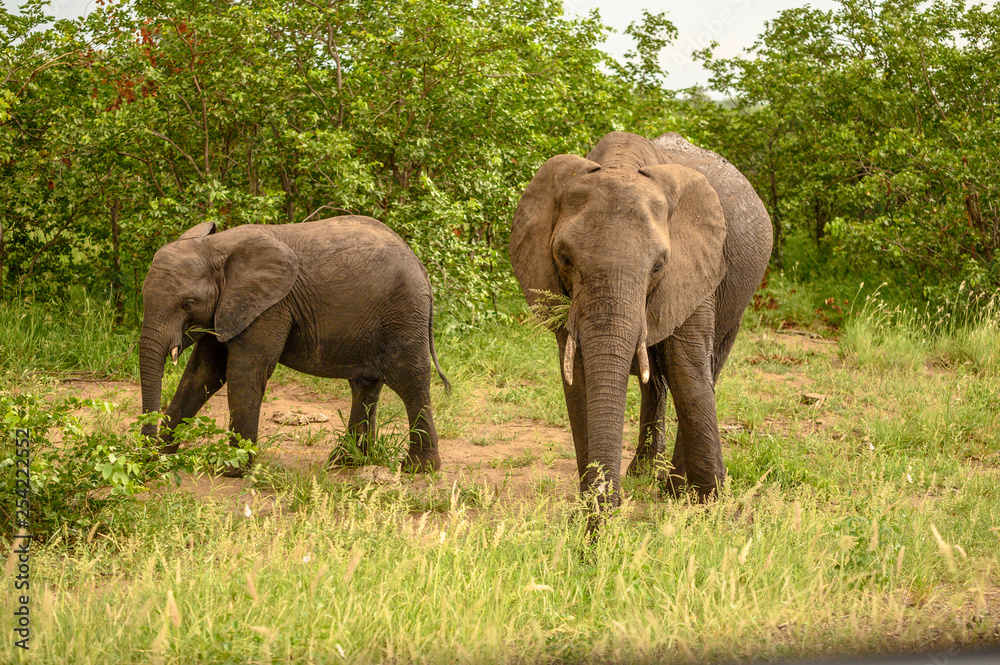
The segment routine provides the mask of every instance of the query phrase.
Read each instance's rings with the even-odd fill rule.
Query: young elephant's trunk
[[[141,392],[142,398],[142,414],[160,411],[162,382],[167,353],[170,351],[170,341],[149,323],[144,320],[139,343]],[[158,428],[155,422],[142,426],[142,434],[151,437],[156,437]]]

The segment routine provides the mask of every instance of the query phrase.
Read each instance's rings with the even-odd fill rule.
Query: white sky
[[[706,85],[708,74],[690,58],[691,52],[705,47],[713,40],[720,44],[715,53],[721,57],[730,57],[751,46],[764,27],[764,22],[776,16],[780,10],[808,4],[816,8],[831,9],[838,5],[835,0],[715,0],[675,2],[667,0],[563,0],[567,14],[587,14],[594,8],[598,9],[604,22],[619,32],[610,37],[604,49],[619,58],[631,47],[631,40],[620,33],[626,28],[630,22],[640,20],[644,8],[653,14],[667,10],[668,18],[678,27],[679,35],[673,45],[662,51],[661,62],[669,75],[665,85],[669,88],[678,89],[697,84]],[[94,0],[52,0],[49,12],[57,18],[72,18],[95,9]],[[5,7],[12,8],[20,4],[20,0],[1,0]]]
[[[709,74],[699,64],[692,61],[690,56],[692,52],[706,47],[713,41],[720,43],[714,53],[719,57],[732,57],[750,47],[764,30],[764,22],[773,19],[781,10],[808,5],[818,9],[829,10],[840,5],[834,0],[714,0],[671,2],[667,0],[563,0],[567,13],[585,14],[597,7],[604,23],[618,32],[608,38],[604,50],[619,58],[632,47],[632,40],[622,34],[629,23],[640,20],[643,8],[654,14],[665,11],[678,30],[678,38],[660,54],[661,64],[668,75],[665,85],[671,89],[681,89],[697,84],[706,85]]]

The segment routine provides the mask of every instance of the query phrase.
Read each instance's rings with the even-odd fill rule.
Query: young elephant
[[[666,134],[653,141],[631,134],[617,132],[606,135],[587,156],[557,155],[542,165],[522,196],[511,227],[510,255],[513,269],[530,304],[544,298],[544,291],[571,296],[572,302],[565,325],[556,331],[563,371],[563,384],[583,491],[595,490],[601,503],[617,505],[628,374],[640,375],[641,403],[639,445],[629,473],[648,469],[665,454],[665,402],[668,390],[672,394],[678,421],[668,486],[675,492],[691,485],[703,498],[715,492],[725,477],[717,420],[714,386],[735,340],[741,317],[766,268],[772,244],[770,220],[764,206],[745,177],[721,156],[694,146],[676,134]]]
[[[438,470],[440,463],[429,392],[431,358],[447,389],[433,346],[431,286],[422,264],[402,239],[382,223],[368,217],[346,216],[314,222],[284,225],[245,225],[217,233],[212,222],[201,223],[157,251],[143,286],[144,316],[140,340],[140,361],[143,413],[159,410],[165,357],[175,360],[188,345],[196,345],[165,416],[161,451],[176,452],[172,431],[183,419],[195,416],[210,396],[227,381],[231,431],[256,443],[261,402],[269,378],[278,362],[307,374],[349,380],[353,401],[348,427],[365,446],[383,385],[388,385],[405,402],[411,433],[405,468],[418,471]],[[156,425],[146,425],[142,433],[155,437]],[[240,475],[245,469],[230,470],[225,475]]]

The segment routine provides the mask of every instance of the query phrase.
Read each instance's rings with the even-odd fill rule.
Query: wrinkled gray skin
[[[665,451],[664,413],[668,390],[673,397],[678,423],[671,470],[665,479],[675,495],[691,485],[703,499],[718,490],[725,477],[717,420],[714,386],[733,344],[743,312],[762,277],[770,255],[773,234],[767,211],[747,180],[726,160],[671,133],[654,140],[618,132],[606,135],[585,158],[561,154],[546,161],[525,190],[512,223],[510,252],[513,269],[530,304],[542,299],[535,289],[572,297],[566,326],[556,330],[566,399],[583,493],[593,492],[601,505],[618,505],[625,403],[629,373],[640,375],[641,401],[639,444],[628,474],[650,470]]]
[[[230,430],[256,443],[261,402],[267,381],[278,363],[314,376],[348,379],[353,400],[348,427],[366,445],[383,384],[403,398],[411,430],[406,469],[422,471],[438,469],[440,462],[429,391],[431,357],[445,385],[433,348],[431,286],[422,264],[401,238],[380,222],[366,217],[346,216],[314,222],[284,225],[245,225],[217,233],[211,222],[194,227],[156,253],[143,286],[144,316],[140,339],[140,361],[143,413],[159,411],[164,361],[192,344],[196,345],[165,415],[161,452],[176,453],[171,430],[185,418],[193,417],[212,394],[228,382]],[[156,425],[146,425],[143,434],[156,436]],[[235,469],[226,475],[239,475],[246,469]]]

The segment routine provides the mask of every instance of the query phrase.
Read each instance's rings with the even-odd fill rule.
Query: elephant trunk
[[[581,351],[585,376],[588,424],[588,451],[587,470],[581,481],[581,492],[594,492],[598,505],[614,507],[620,503],[620,479],[624,417],[629,373],[638,348],[645,352],[645,312],[641,289],[614,288],[601,293],[592,292],[579,299],[579,316],[575,326]],[[643,364],[644,353],[639,353],[639,363],[644,366],[648,377],[648,360]]]
[[[166,327],[152,322],[147,315],[144,320],[140,335],[139,345],[142,410],[143,414],[160,411],[162,383],[167,353],[170,353],[175,362],[180,347],[179,340],[173,340],[162,332]],[[151,423],[143,426],[142,435],[156,437],[158,428],[156,424]]]

